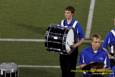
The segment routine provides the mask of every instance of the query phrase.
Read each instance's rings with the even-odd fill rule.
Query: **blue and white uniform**
[[[100,48],[96,51],[93,51],[92,47],[90,46],[88,47],[83,49],[81,53],[80,54],[79,62],[80,66],[82,64],[88,64],[98,62],[104,63],[104,68],[109,68],[110,66],[110,60],[109,60],[107,52]],[[83,76],[86,77],[91,77],[92,74],[88,73],[84,73]],[[104,77],[102,75],[98,75],[98,77]],[[94,53],[95,52],[97,53]]]
[[[75,70],[76,68],[77,61],[78,51],[78,47],[74,49],[71,54],[67,55],[60,54],[60,64],[62,73],[62,77],[75,77],[75,72],[71,72],[71,70]],[[60,24],[62,26],[60,27],[65,27],[69,29],[73,28],[75,33],[73,34],[77,37],[75,37],[75,41],[77,41],[77,42],[83,38],[84,38],[84,33],[81,26],[77,20],[73,19],[72,20],[68,25],[66,18],[65,20],[62,20]]]
[[[113,57],[115,53],[115,29],[113,29],[109,32],[108,32],[106,36],[102,45],[103,48],[108,50],[109,52]],[[110,59],[112,72],[113,74],[110,75],[110,77],[115,77],[115,65],[113,65],[112,59]],[[109,50],[107,49],[111,49]]]
[[[72,19],[71,23],[69,23],[68,25],[67,20],[62,20],[60,24],[62,26],[60,27],[65,27],[69,29],[72,28],[76,31],[73,32],[75,32],[75,36],[76,35],[78,40],[82,40],[80,39],[84,38],[84,33],[80,24],[77,20],[73,19]]]
[[[108,49],[109,46],[110,48],[110,52],[111,54],[115,53],[114,51],[115,45],[115,29],[113,29],[109,32],[108,32],[106,36],[102,45],[103,48]]]
[[[93,62],[100,62],[104,63],[104,66],[105,68],[110,67],[110,62],[107,54],[105,50],[104,52],[104,50],[100,48],[96,51],[98,53],[94,53],[93,49],[91,48],[93,47],[86,47],[88,48],[84,48],[82,52],[80,54],[79,64],[81,65],[82,64],[89,64]]]

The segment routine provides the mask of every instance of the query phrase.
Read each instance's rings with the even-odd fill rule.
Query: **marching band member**
[[[65,27],[69,29],[69,28],[73,28],[75,33],[75,41],[74,45],[71,46],[72,52],[69,54],[68,55],[60,54],[60,65],[62,73],[62,77],[75,77],[75,72],[72,72],[70,71],[76,69],[77,60],[78,52],[78,47],[83,43],[84,39],[84,34],[81,26],[78,21],[74,18],[73,17],[75,13],[75,11],[74,7],[70,6],[67,6],[65,9],[64,13],[65,17],[65,19],[61,21],[60,25],[62,26],[60,27]]]
[[[110,60],[110,65],[114,74],[114,76],[112,75],[109,77],[115,77],[115,56],[114,58],[115,54],[115,28],[112,28],[114,29],[110,29],[112,30],[108,32],[106,36],[102,45],[103,49],[106,49],[104,50],[108,51],[108,53]],[[114,20],[114,27],[115,25],[115,18]]]
[[[95,34],[91,36],[91,46],[88,47],[83,49],[81,53],[80,52],[80,57],[79,62],[81,70],[82,69],[86,66],[91,63],[99,62],[103,63],[103,65],[102,69],[105,69],[110,67],[110,64],[107,52],[103,49],[101,47],[101,36],[97,34]],[[101,74],[95,76],[95,75],[92,74],[94,73],[89,73],[87,72],[83,74],[83,77],[103,77],[103,75]],[[98,66],[93,66],[96,67]],[[89,69],[84,69],[87,70]]]
[[[107,34],[102,45],[102,47],[106,50],[110,52],[109,53],[110,59],[114,57],[115,51],[114,53],[115,49],[115,28],[113,29],[109,32]],[[115,24],[115,18],[114,20],[114,26]],[[111,50],[109,50],[109,49],[110,49]]]

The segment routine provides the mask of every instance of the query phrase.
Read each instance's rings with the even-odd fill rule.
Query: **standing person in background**
[[[71,6],[67,6],[64,11],[65,19],[61,21],[60,25],[62,26],[60,27],[65,27],[69,29],[72,28],[74,28],[75,36],[76,36],[75,39],[74,45],[71,46],[72,51],[73,52],[67,55],[61,54],[60,55],[60,65],[62,73],[62,77],[75,77],[75,72],[71,72],[71,70],[75,70],[76,68],[77,61],[78,51],[78,47],[83,43],[84,39],[84,34],[81,26],[78,21],[74,18],[73,17],[75,13],[75,8]]]
[[[107,34],[102,45],[103,49],[105,49],[108,53],[110,60],[110,64],[113,74],[110,75],[110,77],[115,77],[115,28],[114,28],[110,30]],[[113,21],[114,22],[113,24],[115,27],[115,17]]]
[[[115,52],[115,28],[114,28],[110,30],[107,34],[102,45],[102,46],[106,51],[110,51],[108,52],[110,59],[114,58]],[[114,20],[114,27],[115,25],[115,18]],[[113,66],[111,62],[111,68]]]

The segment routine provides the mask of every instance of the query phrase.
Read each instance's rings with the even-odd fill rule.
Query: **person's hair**
[[[101,35],[97,34],[92,34],[90,39],[91,39],[92,42],[93,38],[96,38],[101,39]]]
[[[75,8],[72,6],[67,6],[65,9],[65,10],[70,11],[72,12],[70,13],[75,13]]]

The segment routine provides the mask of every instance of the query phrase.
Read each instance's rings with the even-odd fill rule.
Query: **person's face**
[[[72,11],[65,10],[64,14],[66,19],[71,19],[73,17],[73,13],[70,12]]]
[[[101,40],[98,38],[94,37],[92,40],[92,42],[91,42],[93,50],[97,50],[100,46],[101,44]]]

